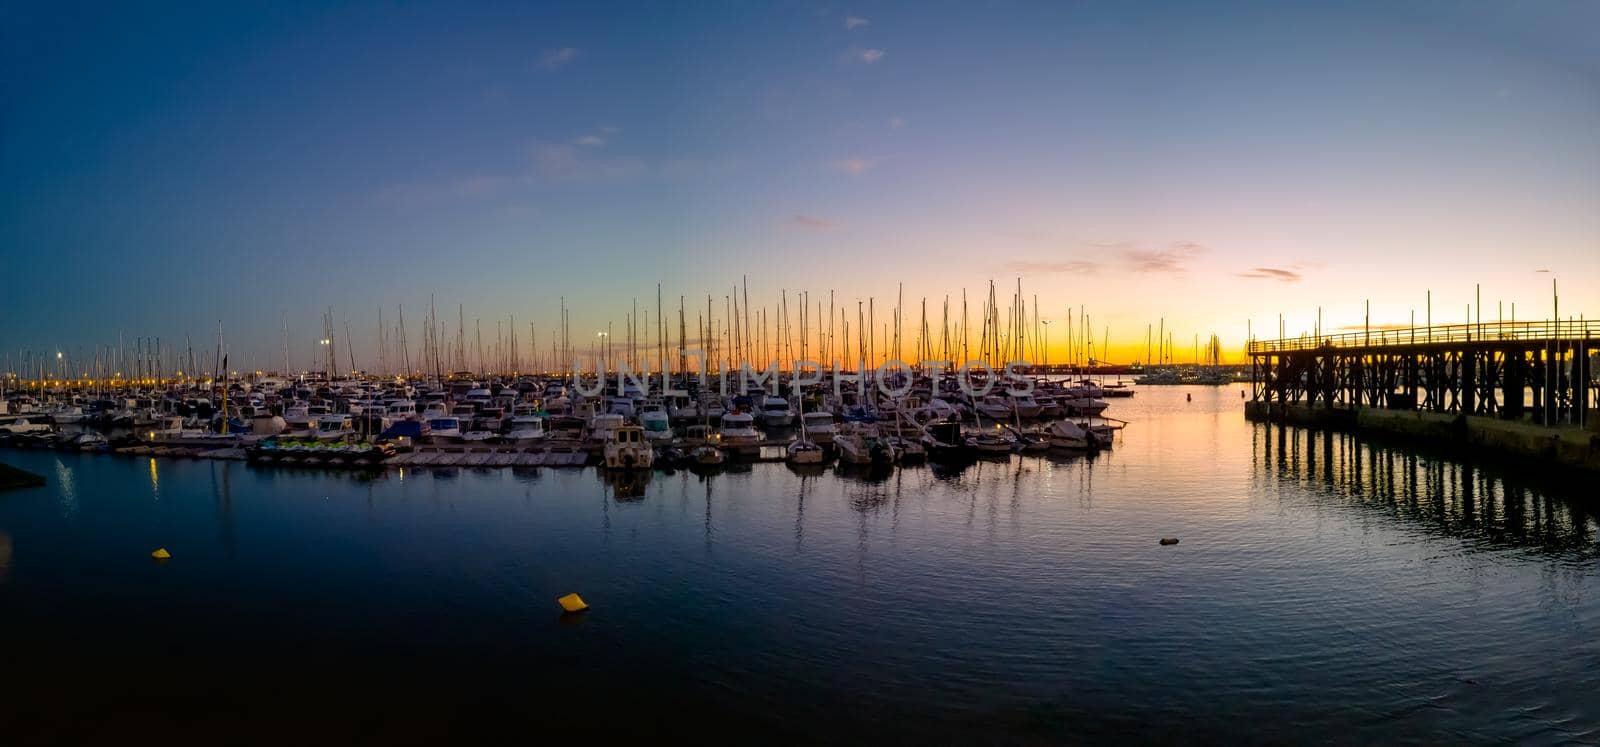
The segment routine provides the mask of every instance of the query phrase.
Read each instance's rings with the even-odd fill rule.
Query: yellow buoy
[[[559,598],[558,602],[565,612],[571,613],[580,612],[588,609],[588,606],[577,593],[570,593]]]
[[[151,553],[152,558],[160,560],[166,560],[172,557],[170,553],[164,548],[160,548]]]

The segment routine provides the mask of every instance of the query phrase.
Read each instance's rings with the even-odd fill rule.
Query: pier
[[[1394,433],[1429,440],[1455,442],[1600,472],[1600,419],[1596,418],[1595,352],[1600,346],[1600,322],[1543,322],[1466,324],[1375,330],[1250,342],[1248,347],[1253,397],[1245,409],[1251,419]]]

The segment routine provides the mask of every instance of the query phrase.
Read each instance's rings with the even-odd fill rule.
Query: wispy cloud
[[[841,60],[846,63],[853,63],[872,64],[882,59],[887,53],[883,50],[874,48],[852,48],[843,54]]]
[[[847,30],[852,30],[870,25],[870,20],[856,16],[849,16],[844,20],[844,25]]]
[[[585,134],[574,139],[571,143],[579,146],[592,147],[597,147],[605,145],[609,141],[610,137],[621,131],[618,127],[608,125],[599,127],[596,132]]]
[[[1265,267],[1257,267],[1247,272],[1237,273],[1238,277],[1257,279],[1275,280],[1281,282],[1292,283],[1301,281],[1303,277],[1301,273],[1286,269]]]
[[[836,229],[840,227],[837,223],[823,218],[801,214],[796,214],[789,220],[789,225],[808,230],[826,231]]]
[[[1015,261],[1007,263],[1004,268],[1008,271],[1029,275],[1052,274],[1069,274],[1086,275],[1098,273],[1103,267],[1097,262],[1082,260],[1065,260],[1063,261]]]
[[[561,68],[576,59],[579,53],[576,48],[568,47],[545,50],[540,56],[537,65],[542,70],[553,70]]]
[[[907,121],[903,117],[895,116],[887,119],[887,124],[890,129],[902,129],[907,125]]]
[[[623,178],[640,175],[648,171],[647,164],[637,159],[627,158],[608,158],[591,155],[572,145],[545,144],[533,147],[532,162],[535,173],[546,179],[560,181],[599,181]]]
[[[861,175],[872,169],[876,164],[878,160],[859,157],[850,157],[833,162],[832,165],[834,169],[853,175]]]
[[[1206,247],[1192,242],[1177,242],[1165,249],[1155,250],[1135,248],[1123,248],[1119,250],[1122,259],[1129,269],[1142,273],[1170,273],[1179,274],[1187,272],[1189,263],[1206,252]]]

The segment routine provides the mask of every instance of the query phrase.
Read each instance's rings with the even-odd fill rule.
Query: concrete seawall
[[[1587,429],[1574,426],[1552,427],[1486,417],[1365,407],[1325,408],[1251,401],[1245,404],[1246,418],[1252,420],[1389,435],[1440,445],[1463,447],[1515,457],[1548,465],[1600,473],[1600,421]]]

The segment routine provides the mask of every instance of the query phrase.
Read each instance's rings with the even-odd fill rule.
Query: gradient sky
[[[1520,318],[1548,316],[1551,279],[1560,280],[1563,313],[1600,314],[1600,9],[1597,2],[1415,3],[582,3],[127,6],[7,3],[0,10],[0,319],[0,351],[81,349],[142,335],[209,345],[220,318],[236,361],[273,369],[282,360],[281,315],[287,313],[295,367],[308,365],[325,306],[356,329],[357,364],[371,365],[377,309],[405,305],[414,347],[429,294],[453,315],[538,323],[543,346],[564,294],[580,334],[620,321],[632,298],[718,297],[748,273],[752,298],[774,303],[781,288],[878,299],[881,321],[900,281],[909,300],[970,291],[974,305],[993,278],[1006,296],[1018,276],[1054,321],[1081,304],[1112,337],[1114,361],[1143,358],[1146,326],[1164,317],[1186,359],[1193,335],[1217,332],[1236,351],[1252,319],[1259,333],[1285,314],[1290,331],[1308,329],[1321,305],[1326,327],[1358,323],[1370,298],[1375,322],[1404,322],[1432,288],[1435,320],[1461,320],[1480,282],[1487,312],[1514,299]]]

